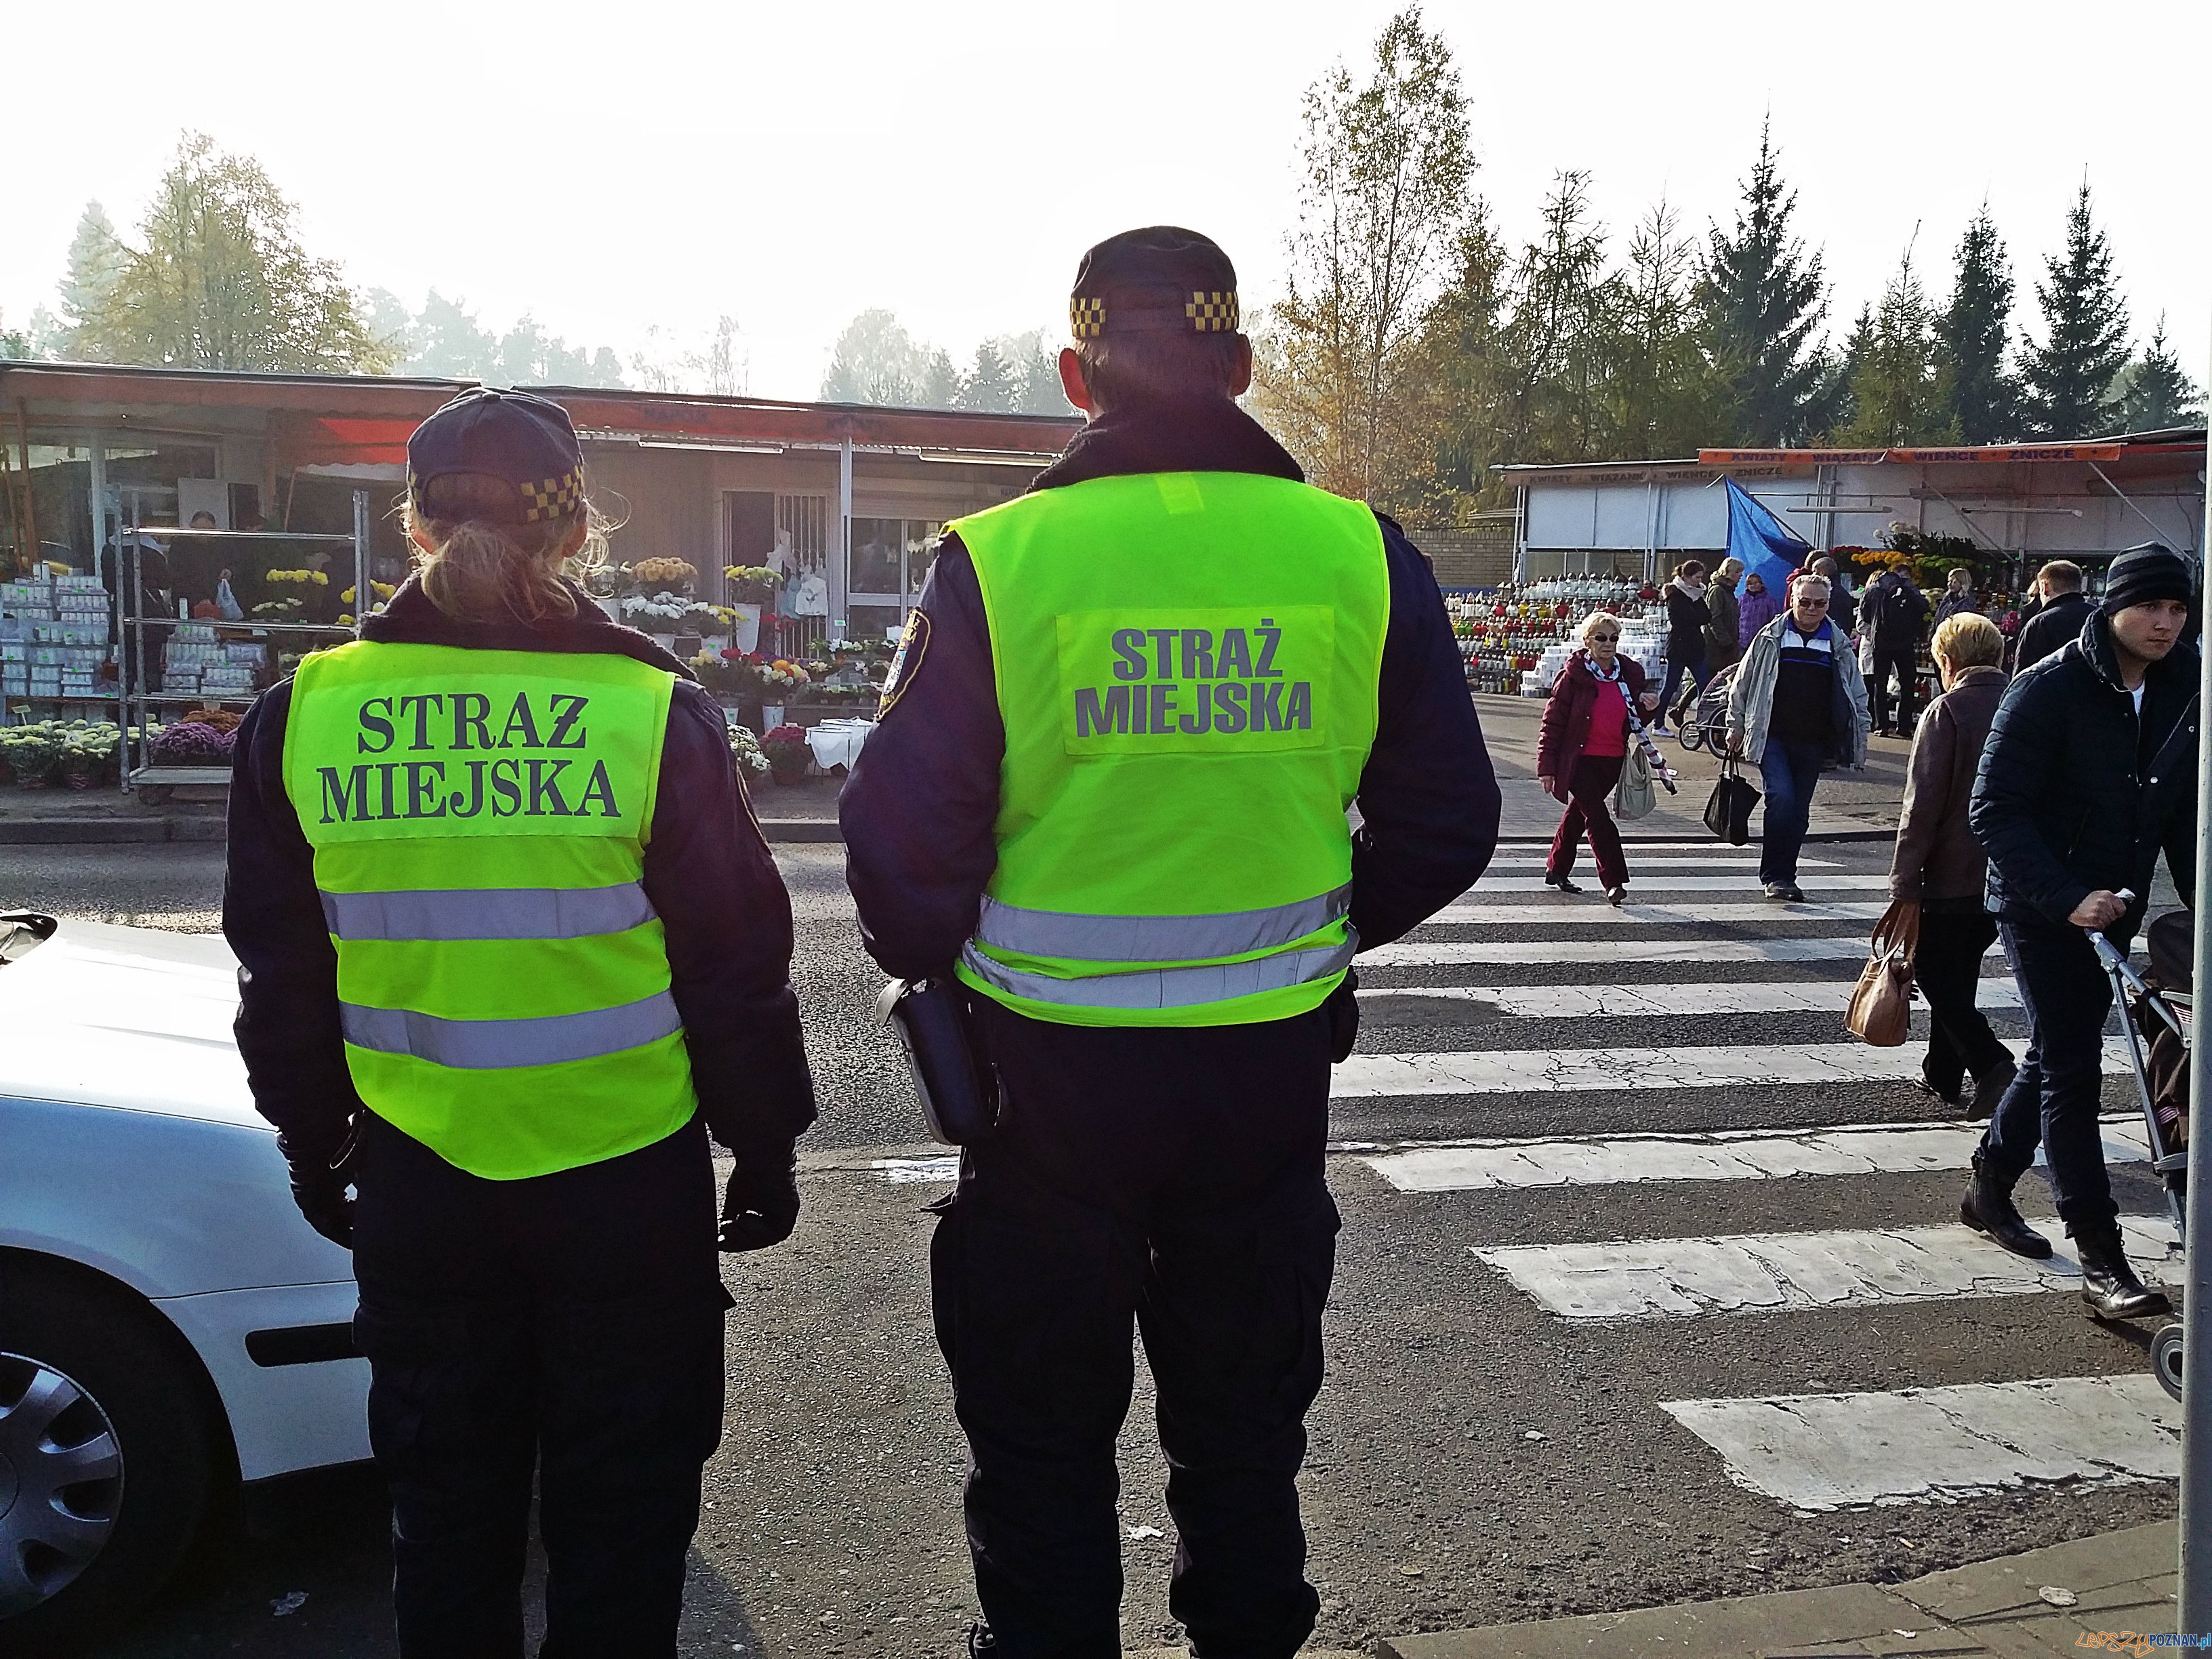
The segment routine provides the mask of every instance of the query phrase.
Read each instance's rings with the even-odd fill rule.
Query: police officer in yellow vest
[[[430,416],[410,441],[405,520],[421,567],[357,641],[313,656],[257,702],[238,734],[223,927],[241,964],[238,1037],[258,1109],[278,1129],[301,1210],[319,1232],[353,1249],[362,1299],[355,1334],[371,1365],[370,1437],[392,1493],[398,1644],[405,1656],[520,1655],[520,1588],[534,1470],[547,1559],[545,1656],[672,1654],[703,1464],[721,1433],[723,1289],[715,1251],[781,1243],[797,1220],[793,1142],[814,1114],[790,970],[789,898],[735,781],[721,711],[672,656],[605,617],[564,572],[602,549],[566,411],[528,394],[471,390]],[[708,1132],[737,1158],[718,1221]]]
[[[1162,226],[1115,236],[1086,253],[1075,281],[1062,382],[1089,422],[1027,495],[950,526],[840,811],[865,943],[894,977],[958,980],[1000,1099],[996,1128],[967,1149],[932,1247],[935,1321],[972,1455],[963,1504],[988,1647],[1010,1656],[1119,1655],[1121,1578],[1115,1443],[1131,1396],[1134,1320],[1155,1376],[1177,1541],[1170,1601],[1200,1659],[1292,1655],[1316,1622],[1295,1482],[1322,1368],[1321,1326],[1340,1219],[1323,1178],[1330,1065],[1352,1045],[1353,953],[1403,934],[1473,883],[1495,845],[1499,800],[1446,612],[1425,561],[1387,518],[1306,484],[1294,460],[1236,404],[1252,373],[1229,258],[1203,235]]]

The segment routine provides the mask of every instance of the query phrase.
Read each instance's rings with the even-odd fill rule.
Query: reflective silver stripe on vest
[[[320,894],[329,933],[343,940],[419,940],[561,939],[623,933],[656,918],[641,884],[634,882],[588,889],[477,889]]]
[[[963,963],[987,983],[1017,997],[1067,1006],[1130,1010],[1182,1008],[1225,1001],[1323,979],[1349,966],[1357,947],[1356,937],[1348,937],[1342,944],[1228,963],[1065,979],[1012,969],[985,956],[971,944],[963,949]]]
[[[1257,910],[1188,915],[1109,916],[1022,908],[985,896],[975,938],[979,943],[1013,954],[1095,962],[1187,962],[1248,954],[1285,945],[1320,931],[1347,915],[1351,889],[1348,884],[1331,892],[1290,904]]]
[[[413,1011],[340,1003],[344,1039],[354,1046],[382,1053],[410,1055],[451,1068],[495,1069],[565,1063],[599,1057],[642,1046],[679,1031],[683,1024],[671,993],[664,991],[635,1002],[609,1008],[544,1018],[486,1020],[448,1019]]]

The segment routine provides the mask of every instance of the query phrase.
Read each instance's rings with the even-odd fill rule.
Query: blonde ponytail
[[[573,592],[562,580],[563,574],[580,579],[605,562],[609,524],[586,498],[573,514],[529,522],[514,522],[517,493],[507,481],[478,474],[447,474],[430,481],[420,506],[410,498],[403,506],[403,524],[414,545],[422,592],[447,617],[462,622],[519,621],[528,625],[574,616],[577,608]]]

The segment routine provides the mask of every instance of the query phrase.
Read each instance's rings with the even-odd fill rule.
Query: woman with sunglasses
[[[1567,895],[1583,890],[1570,878],[1578,842],[1587,836],[1607,896],[1616,907],[1625,902],[1628,876],[1620,834],[1609,811],[1608,797],[1620,779],[1630,744],[1643,739],[1637,708],[1650,712],[1659,704],[1639,664],[1618,653],[1622,624],[1613,614],[1600,611],[1585,618],[1579,629],[1583,647],[1571,653],[1553,686],[1541,720],[1537,769],[1540,786],[1565,805],[1548,857],[1545,881]]]

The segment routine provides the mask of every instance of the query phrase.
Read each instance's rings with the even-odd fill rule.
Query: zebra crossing
[[[1911,1086],[1925,1051],[1923,1009],[1905,1048],[1871,1049],[1846,1037],[1840,1023],[1886,884],[1887,845],[1831,843],[1802,867],[1807,903],[1778,906],[1757,896],[1755,848],[1631,847],[1631,902],[1621,909],[1544,888],[1539,863],[1517,854],[1412,936],[1360,957],[1363,1042],[1333,1080],[1341,1154],[1412,1201],[1481,1206],[1469,1296],[1522,1297],[1559,1326],[1611,1334],[1764,1316],[1792,1321],[1816,1348],[1826,1321],[1906,1308],[1956,1313],[1960,1346],[1974,1341],[1976,1308],[2079,1291],[2079,1273],[2062,1237],[2050,1261],[2027,1262],[1956,1223],[1952,1197],[1912,1222],[1895,1218],[1892,1193],[1928,1176],[1966,1171],[1982,1133]],[[2115,1346],[2112,1376],[2042,1376],[2028,1369],[2001,1381],[1858,1391],[1651,1398],[1648,1406],[1699,1443],[1735,1486],[1798,1513],[1945,1501],[2062,1481],[2082,1486],[2176,1478],[2180,1416],[2130,1348]],[[1785,1182],[1850,1195],[1865,1224],[1697,1230],[1691,1237],[1652,1236],[1670,1200],[1703,1218],[1769,1213]],[[1513,1237],[1516,1205],[1578,1189],[1596,1217],[1618,1210],[1626,1226],[1594,1220],[1542,1243]],[[2124,1219],[2128,1252],[2153,1280],[2167,1272],[2176,1240],[2162,1214]],[[2017,990],[1993,951],[1978,1000],[2017,1052],[2026,1036]],[[2105,1155],[2117,1172],[2148,1161],[2141,1120],[2114,1109],[2104,1124]],[[1389,1134],[1390,1113],[1449,1101],[1470,1133]],[[1494,1101],[1547,1133],[1480,1133]],[[1744,1122],[1736,1103],[1771,1103],[1787,1121]],[[2125,1050],[2110,1040],[2106,1073],[2124,1073]],[[1646,1125],[1646,1103],[1674,1115],[1666,1127]]]
[[[1684,842],[1630,848],[1632,902],[1623,908],[1544,888],[1535,848],[1509,848],[1479,884],[1409,936],[1358,957],[1362,1040],[1331,1083],[1339,1188],[1362,1173],[1389,1202],[1424,1205],[1469,1235],[1460,1293],[1472,1308],[1518,1303],[1543,1322],[1601,1340],[1759,1318],[1794,1322],[1795,1339],[1817,1350],[1832,1322],[1886,1310],[1937,1310],[1965,1354],[1982,1338],[1977,1312],[2077,1292],[2080,1273],[2054,1221],[2040,1222],[2059,1248],[2048,1261],[2025,1261],[1957,1224],[1951,1180],[1936,1201],[1917,1195],[1967,1170],[1981,1132],[1913,1086],[1925,1050],[1926,1011],[1905,1048],[1873,1049],[1847,1038],[1840,1022],[1886,883],[1887,844],[1827,843],[1804,861],[1805,904],[1777,904],[1759,896],[1754,849]],[[1942,1502],[2064,1481],[2076,1486],[2171,1480],[2179,1474],[2179,1414],[2144,1369],[2141,1348],[2112,1340],[2103,1375],[2045,1375],[2012,1339],[2002,1376],[1970,1382],[1910,1379],[1896,1389],[1778,1394],[1759,1388],[1681,1398],[1653,1380],[1653,1434],[1690,1436],[1728,1483],[1794,1512]],[[2140,1175],[2124,1242],[2147,1279],[2172,1274],[2177,1241]],[[2128,1205],[2124,1172],[2147,1165],[2144,1128],[2114,1091],[2104,1127],[2105,1152]],[[1992,951],[1979,1001],[2016,1051],[2027,1035],[2015,987]],[[1581,1194],[1565,1237],[1526,1237],[1523,1212],[1547,1195]],[[877,1159],[877,1176],[900,1184],[951,1181],[957,1159]],[[1818,1222],[1773,1224],[1783,1194],[1826,1194]],[[2107,1075],[2125,1072],[2124,1050],[2108,1040]]]

